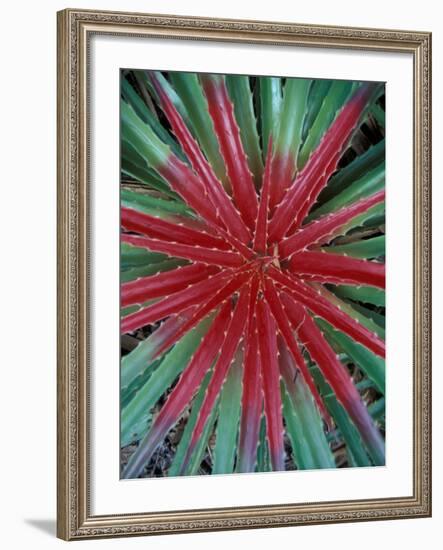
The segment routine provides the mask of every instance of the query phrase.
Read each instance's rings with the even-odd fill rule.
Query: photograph
[[[385,82],[186,72],[143,69],[120,69],[120,297],[121,317],[120,406],[120,475],[122,479],[385,466],[385,401]]]

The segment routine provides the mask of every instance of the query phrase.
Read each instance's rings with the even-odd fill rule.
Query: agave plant
[[[122,142],[121,239],[123,355],[121,365],[121,443],[124,450],[122,476],[175,475],[380,465],[384,464],[384,283],[384,86],[361,82],[140,71],[127,71],[122,74],[121,130]],[[152,464],[166,445],[169,457],[159,473]]]

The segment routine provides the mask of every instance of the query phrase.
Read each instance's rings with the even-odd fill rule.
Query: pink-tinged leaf
[[[159,349],[156,355],[160,355],[165,349],[167,349],[182,337],[186,333],[217,307],[232,296],[240,287],[244,285],[251,276],[250,272],[238,273],[210,299],[205,303],[195,309],[192,315],[180,328],[177,332],[172,335],[170,339],[166,340],[162,346]]]
[[[141,236],[122,234],[121,241],[128,244],[141,248],[145,248],[151,251],[163,253],[173,257],[183,258],[194,261],[226,267],[238,267],[244,264],[244,259],[239,253],[230,251],[225,251],[203,247],[196,245],[191,245],[174,242],[167,242],[162,240]]]
[[[368,210],[375,205],[384,201],[386,191],[382,190],[349,206],[343,208],[339,211],[325,216],[308,224],[289,237],[282,240],[279,244],[279,249],[280,259],[287,258],[293,254],[317,243],[321,240],[324,242],[324,238],[332,234],[339,228],[343,226],[352,219]]]
[[[197,443],[202,433],[208,418],[214,406],[223,385],[245,329],[248,317],[250,301],[251,286],[250,283],[242,288],[225,338],[221,347],[219,356],[214,367],[213,374],[208,386],[206,394],[199,412],[198,418],[192,434],[191,440],[181,466],[181,472],[185,471]]]
[[[272,144],[272,136],[269,137],[267,156],[266,157],[262,188],[260,198],[258,213],[254,237],[253,247],[256,252],[263,253],[267,252],[266,251],[268,218],[270,194],[270,174],[271,166]]]
[[[228,270],[225,270],[213,276],[207,280],[196,283],[161,300],[153,304],[134,313],[128,315],[122,319],[121,326],[121,330],[122,334],[136,330],[146,325],[151,324],[169,316],[169,315],[176,314],[194,305],[198,305],[207,300],[224,285],[235,274]]]
[[[181,116],[166,93],[161,86],[159,81],[153,72],[150,72],[151,79],[161,100],[164,111],[172,127],[174,133],[191,163],[193,168],[200,178],[210,199],[220,217],[220,221],[227,231],[242,242],[245,243],[249,242],[251,236],[249,230],[224,189],[221,183],[217,178],[211,166],[204,156],[198,144],[185,124]]]
[[[225,250],[230,248],[229,244],[224,240],[211,234],[178,224],[172,223],[139,211],[123,207],[121,209],[121,224],[124,229],[128,231],[136,232],[149,237],[167,241],[218,249]]]
[[[259,343],[261,370],[263,392],[267,431],[272,467],[274,471],[279,471],[284,470],[284,453],[282,408],[280,388],[280,375],[278,361],[277,336],[277,327],[267,303],[263,300],[259,300],[257,304],[257,324]]]
[[[220,146],[221,153],[226,165],[227,173],[232,186],[235,201],[245,222],[250,229],[254,228],[258,209],[258,202],[253,179],[243,147],[239,129],[234,114],[233,106],[223,77],[218,75],[205,75],[201,74],[200,79],[207,99],[209,111]]]
[[[293,273],[300,275],[307,280],[319,281],[324,283],[341,284],[362,285],[373,286],[379,288],[385,288],[385,265],[382,263],[352,258],[347,256],[342,256],[325,252],[307,251],[297,253],[291,256],[288,269]]]
[[[376,334],[372,332],[335,306],[308,285],[293,277],[283,273],[271,266],[268,271],[269,276],[276,282],[284,287],[287,293],[298,302],[305,306],[315,315],[321,317],[336,328],[344,332],[349,336],[369,349],[379,356],[385,357],[385,343]]]
[[[125,307],[135,304],[141,304],[149,300],[163,296],[167,296],[201,280],[206,280],[210,275],[214,274],[219,270],[214,266],[209,266],[198,264],[193,264],[157,274],[152,276],[144,277],[125,283],[121,287],[121,307]]]
[[[355,424],[375,464],[380,465],[385,465],[385,450],[383,438],[374,424],[371,417],[360,396],[347,370],[337,358],[335,353],[317,326],[301,305],[290,298],[287,302],[287,309],[292,322],[311,357],[315,361],[329,385]]]
[[[248,330],[246,340],[246,351],[244,363],[243,385],[239,443],[237,471],[241,473],[250,472],[254,472],[257,457],[257,453],[263,397],[261,374],[260,356],[258,352],[259,348],[256,321],[255,317],[248,322]]]
[[[169,396],[165,404],[160,411],[151,428],[130,459],[123,473],[125,479],[137,477],[142,472],[144,467],[149,461],[157,447],[164,439],[168,432],[176,422],[200,385],[206,373],[210,368],[225,338],[224,335],[232,315],[231,303],[227,303],[221,310],[204,337],[197,350]]]
[[[317,405],[319,411],[329,426],[331,421],[325,406],[301,353],[286,313],[280,300],[278,293],[272,280],[266,277],[263,282],[264,286],[264,296],[269,306],[273,316],[277,323],[279,330],[282,335],[295,364],[300,371]]]
[[[297,176],[295,180],[276,209],[270,223],[269,232],[271,242],[278,242],[284,237],[295,221],[300,226],[303,221],[299,215],[301,207],[307,213],[316,200],[321,190],[335,170],[341,153],[358,122],[374,90],[373,85],[369,84],[358,89],[355,94],[342,109],[303,169]]]

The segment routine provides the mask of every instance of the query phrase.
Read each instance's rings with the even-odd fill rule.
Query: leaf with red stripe
[[[154,252],[160,252],[172,257],[177,257],[208,264],[213,264],[225,267],[237,267],[243,265],[244,259],[239,253],[231,251],[212,249],[196,245],[187,244],[183,244],[176,242],[169,242],[153,238],[141,236],[122,234],[121,241],[139,248],[144,248]]]
[[[209,383],[205,397],[199,412],[199,415],[185,456],[182,463],[181,472],[185,471],[192,454],[204,428],[208,418],[221,390],[238,347],[244,332],[248,317],[251,288],[251,284],[247,284],[241,291],[228,329],[222,345],[220,349],[220,354],[214,367],[213,375]]]
[[[243,147],[239,129],[234,114],[233,106],[229,96],[224,77],[217,75],[201,74],[200,78],[208,103],[209,112],[212,119],[222,155],[226,165],[227,173],[231,183],[236,204],[247,226],[252,229],[255,225],[258,208],[258,202],[253,179]]]
[[[286,234],[296,219],[298,226],[303,221],[299,215],[300,210],[303,206],[304,211],[308,212],[315,201],[324,185],[335,170],[342,151],[358,122],[375,90],[371,83],[360,87],[338,115],[303,169],[298,175],[281,202],[276,209],[270,224],[270,239],[274,242],[281,240]],[[318,181],[322,185],[317,185]]]
[[[197,305],[211,297],[213,293],[220,289],[234,274],[229,271],[222,271],[211,278],[194,284],[165,298],[160,301],[123,318],[121,324],[121,330],[122,334],[133,331],[144,326],[148,325],[167,317],[170,315],[179,313],[193,305]]]
[[[278,361],[277,336],[277,327],[268,305],[264,300],[257,301],[257,323],[262,382],[264,398],[264,407],[266,419],[267,435],[271,459],[272,467],[274,471],[284,470],[284,455],[283,430],[282,407],[280,391],[280,375]]]
[[[326,283],[339,284],[366,285],[381,288],[385,288],[385,265],[382,263],[352,258],[345,256],[340,256],[325,252],[308,251],[296,253],[290,257],[289,264],[289,270],[305,279]]]
[[[349,336],[369,349],[381,357],[385,357],[385,344],[376,334],[372,332],[332,304],[313,289],[307,285],[283,273],[271,266],[268,271],[273,280],[287,289],[286,293],[309,309],[313,314],[321,317],[336,328],[344,332]]]
[[[272,135],[269,137],[268,150],[265,163],[265,169],[263,177],[263,183],[260,197],[259,208],[256,223],[253,246],[254,250],[260,253],[266,253],[267,235],[267,230],[269,210],[270,189],[271,179],[270,181],[271,169],[272,139]]]
[[[385,198],[385,191],[382,190],[349,206],[345,207],[339,211],[321,218],[313,221],[300,229],[292,235],[282,240],[279,244],[279,249],[280,259],[283,259],[293,254],[317,243],[321,240],[324,244],[325,237],[333,234],[338,229],[344,226],[352,219],[369,210],[373,206],[383,202]]]
[[[358,429],[371,457],[376,465],[385,465],[385,451],[383,438],[376,427],[357,390],[349,374],[336,355],[311,317],[307,315],[302,306],[293,300],[287,300],[288,306],[287,310],[292,322],[311,357],[317,364],[328,383]]]
[[[135,452],[131,457],[123,473],[123,478],[128,479],[136,477],[140,475],[144,467],[149,461],[157,447],[163,440],[168,432],[178,419],[203,380],[217,354],[224,339],[224,333],[228,326],[232,315],[231,304],[226,304],[215,319],[183,373],[161,410],[148,433],[140,443]]]

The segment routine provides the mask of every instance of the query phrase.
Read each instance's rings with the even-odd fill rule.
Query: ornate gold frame
[[[100,537],[158,534],[402,518],[431,516],[431,378],[430,340],[431,336],[431,235],[431,112],[431,33],[321,26],[255,21],[243,21],[77,10],[65,10],[58,13],[58,475],[58,536],[66,540]],[[414,405],[413,497],[268,506],[145,513],[129,515],[92,516],[90,512],[88,482],[88,203],[87,51],[89,38],[96,33],[105,34],[175,38],[373,50],[412,53],[414,61]]]

